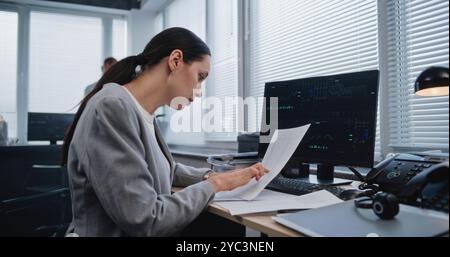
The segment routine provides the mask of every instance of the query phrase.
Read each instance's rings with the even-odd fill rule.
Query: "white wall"
[[[128,39],[128,51],[129,55],[134,55],[138,54],[142,52],[146,45],[155,34],[155,26],[154,19],[156,15],[154,12],[145,10],[138,10],[134,9],[129,12],[128,18],[128,30],[129,34]]]

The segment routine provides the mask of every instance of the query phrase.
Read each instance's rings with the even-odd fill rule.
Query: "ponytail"
[[[210,51],[207,45],[191,31],[183,28],[170,28],[156,35],[147,45],[142,53],[138,55],[125,58],[112,66],[101,78],[97,83],[93,90],[80,102],[80,106],[71,125],[68,129],[65,136],[62,151],[62,166],[67,165],[69,148],[71,142],[78,122],[82,114],[90,99],[97,93],[102,90],[105,84],[112,83],[116,83],[120,85],[124,85],[129,83],[136,78],[136,68],[140,65],[142,70],[150,68],[156,65],[164,58],[170,55],[174,50],[178,49],[183,52],[183,61],[187,63],[202,59],[204,55],[211,55]]]
[[[142,56],[138,55],[139,56],[131,56],[124,59],[113,65],[101,78],[90,93],[84,97],[80,104],[79,108],[75,115],[74,119],[71,125],[66,132],[66,133],[62,150],[62,165],[66,165],[68,160],[68,156],[69,146],[74,134],[76,126],[87,104],[92,97],[101,90],[102,90],[104,85],[110,83],[116,83],[122,85],[124,85],[132,81],[135,76],[137,66],[141,64]]]

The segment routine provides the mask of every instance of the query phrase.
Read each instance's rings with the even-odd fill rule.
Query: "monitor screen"
[[[69,127],[73,120],[75,115],[73,114],[46,113],[45,113],[28,113],[28,141],[49,141],[53,144],[56,144],[56,141],[63,140],[67,128]]]
[[[265,89],[266,107],[262,122],[268,125],[269,131],[261,131],[261,135],[270,135],[270,130],[277,129],[269,124],[271,109],[269,97],[278,97],[278,105],[272,108],[272,113],[276,113],[274,109],[278,111],[278,128],[283,129],[296,127],[311,124],[310,128],[297,149],[292,158],[305,163],[365,167],[372,167],[374,160],[374,146],[375,142],[379,75],[379,71],[368,71],[355,73],[302,79],[279,82],[267,83]],[[259,153],[261,157],[265,154],[268,144],[260,143],[259,148]]]

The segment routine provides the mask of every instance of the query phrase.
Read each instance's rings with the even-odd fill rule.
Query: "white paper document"
[[[228,210],[231,215],[240,215],[253,213],[270,212],[282,210],[290,210],[313,209],[335,204],[343,202],[342,200],[326,190],[323,190],[300,196],[297,196],[274,192],[265,189],[255,200],[249,201],[234,201],[216,202],[216,204]]]
[[[304,126],[290,129],[276,130],[269,145],[265,155],[262,161],[262,165],[270,171],[259,180],[261,181],[256,181],[256,179],[252,179],[248,184],[227,192],[221,192],[217,193],[214,199],[216,201],[245,200],[252,200],[257,197],[260,192],[279,174],[297,148],[310,126],[310,124]]]

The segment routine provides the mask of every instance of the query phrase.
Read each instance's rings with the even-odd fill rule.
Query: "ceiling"
[[[141,5],[142,9],[148,10],[156,12],[156,11],[160,11],[162,7],[166,6],[169,3],[173,1],[169,0],[141,0]]]
[[[140,9],[141,5],[141,0],[38,0],[36,1],[58,2],[63,3],[67,3],[83,5],[101,7],[111,8],[116,9],[127,10],[136,9]],[[154,1],[152,0],[148,0],[148,2]],[[154,0],[158,2],[161,0]]]

